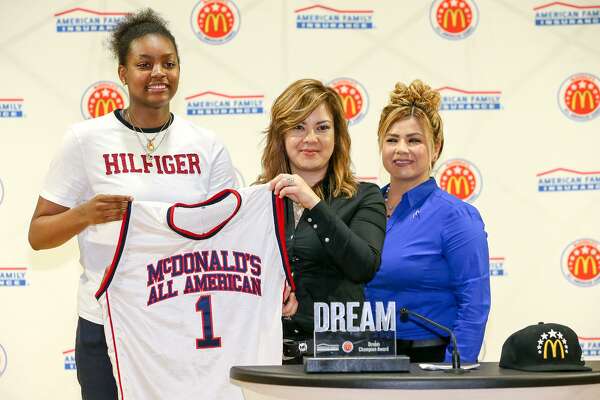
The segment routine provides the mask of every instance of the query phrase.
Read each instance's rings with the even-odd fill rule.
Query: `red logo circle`
[[[569,272],[576,279],[582,281],[591,281],[600,276],[600,252],[597,244],[595,243],[583,241],[584,242],[575,243],[568,253],[566,261]]]
[[[206,4],[205,5],[198,14],[197,19],[198,28],[209,38],[219,39],[224,37],[232,31],[235,21],[234,13],[228,5],[224,3],[214,1]]]
[[[346,78],[341,78],[329,82],[328,85],[336,91],[340,97],[344,109],[345,117],[350,125],[357,123],[364,117],[368,109],[368,97],[365,88],[358,82],[352,79]]]
[[[196,36],[203,41],[209,44],[218,45],[223,44],[235,37],[240,28],[240,14],[238,8],[232,0],[201,0],[196,5],[192,11],[191,18],[192,29]]]
[[[434,30],[441,36],[447,39],[454,40],[464,39],[472,34],[478,25],[479,13],[477,6],[474,0],[433,0],[430,10],[430,22]]]
[[[558,103],[560,108],[564,115],[573,120],[583,122],[588,121],[600,115],[600,78],[588,73],[578,73],[570,76],[563,81],[558,91]]]
[[[344,341],[342,345],[342,350],[346,353],[351,353],[354,347],[353,343],[350,341]]]
[[[445,162],[437,171],[437,177],[438,183],[442,189],[460,199],[466,201],[472,201],[479,195],[481,188],[481,175],[474,165],[464,160],[456,159]]]
[[[89,87],[84,94],[82,101],[82,111],[85,118],[96,118],[110,113],[117,109],[123,109],[125,105],[125,94],[122,88],[112,82],[102,81],[104,82],[97,82]]]
[[[578,115],[586,115],[595,111],[600,105],[600,91],[597,85],[593,80],[583,77],[574,80],[569,84],[564,93],[564,100],[565,104],[570,111]]]
[[[465,0],[443,0],[438,6],[436,12],[436,20],[441,29],[452,34],[458,34],[463,32],[470,27],[473,19],[473,12],[471,7]]]

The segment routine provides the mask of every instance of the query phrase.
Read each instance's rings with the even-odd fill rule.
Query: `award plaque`
[[[409,358],[404,356],[396,357],[395,327],[396,321],[395,303],[389,301],[386,305],[382,302],[368,303],[351,302],[314,303],[314,357],[304,357],[305,372],[345,372],[408,371]]]

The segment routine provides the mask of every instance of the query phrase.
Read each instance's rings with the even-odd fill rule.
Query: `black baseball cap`
[[[592,368],[586,367],[582,357],[582,351],[576,333],[568,327],[560,324],[539,322],[538,324],[529,326],[514,333],[504,342],[499,364],[500,367],[527,371],[541,372],[550,371],[590,371]]]

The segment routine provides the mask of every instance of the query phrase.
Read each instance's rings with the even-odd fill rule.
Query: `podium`
[[[231,382],[241,387],[246,400],[273,400],[277,399],[300,400],[367,400],[408,399],[431,400],[467,399],[506,400],[531,399],[558,400],[600,400],[600,361],[587,361],[586,365],[592,367],[592,372],[528,372],[499,368],[498,362],[483,362],[478,369],[462,375],[447,374],[441,371],[423,371],[415,364],[410,364],[410,371],[406,373],[375,373],[309,374],[305,373],[302,365],[276,366],[233,366],[230,371]]]

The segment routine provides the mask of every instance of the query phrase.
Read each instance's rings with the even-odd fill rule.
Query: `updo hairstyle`
[[[432,169],[442,151],[444,142],[442,120],[438,111],[440,106],[441,98],[440,93],[418,79],[412,82],[407,86],[400,82],[396,83],[394,90],[390,95],[388,103],[382,111],[380,118],[378,129],[378,143],[381,150],[385,136],[393,124],[399,121],[414,117],[425,131],[428,136],[428,140],[432,157],[431,165]],[[436,159],[433,158],[434,149],[439,147],[439,151]]]

